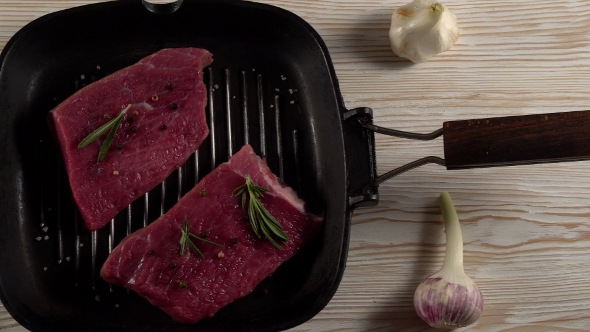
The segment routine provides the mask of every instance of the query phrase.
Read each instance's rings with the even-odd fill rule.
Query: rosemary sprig
[[[284,249],[277,242],[277,240],[285,244],[288,242],[289,238],[287,234],[283,231],[282,227],[275,217],[271,215],[269,211],[263,205],[259,198],[262,197],[264,192],[268,192],[268,189],[257,185],[253,182],[250,176],[246,174],[246,182],[232,191],[234,195],[242,197],[242,208],[246,210],[246,203],[248,203],[247,210],[247,216],[255,235],[259,238],[261,238],[261,234],[276,247],[281,250]]]
[[[78,148],[82,148],[88,145],[96,140],[103,135],[108,132],[108,134],[100,149],[98,158],[98,162],[101,162],[105,157],[111,145],[115,135],[124,116],[128,110],[132,105],[128,104],[121,112],[118,116],[109,121],[92,132],[87,136],[79,143]]]
[[[222,247],[223,245],[205,239],[198,236],[194,234],[190,233],[188,221],[187,219],[184,219],[184,225],[181,229],[182,234],[179,242],[180,244],[180,255],[184,255],[186,251],[188,246],[204,260],[204,256],[191,239],[191,237],[206,243]]]

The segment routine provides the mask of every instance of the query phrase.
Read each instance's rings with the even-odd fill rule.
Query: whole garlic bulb
[[[415,63],[425,62],[433,56],[449,49],[455,43],[459,36],[459,32],[455,15],[442,4],[432,0],[415,0],[410,3],[397,9],[392,15],[391,24],[389,35],[392,50],[398,56],[407,58]]]
[[[463,266],[463,243],[461,230],[456,212],[449,194],[444,192],[439,198],[439,204],[442,210],[447,242],[446,255],[441,269],[428,277],[417,287],[414,297],[414,305],[417,315],[431,326],[438,328],[452,328],[468,326],[476,322],[483,310],[483,296],[476,284],[465,274]]]

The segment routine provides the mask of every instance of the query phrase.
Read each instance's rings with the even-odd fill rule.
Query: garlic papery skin
[[[476,322],[483,311],[483,296],[476,284],[465,274],[463,264],[463,240],[458,218],[449,193],[442,193],[439,198],[439,202],[444,220],[447,244],[444,262],[440,270],[426,278],[417,288],[414,295],[414,308],[419,317],[431,326],[437,328],[454,328],[467,326]]]
[[[459,30],[457,24],[456,16],[442,4],[433,0],[415,0],[410,3],[395,10],[392,16],[389,37],[393,52],[397,55],[408,59],[415,63],[425,62],[433,56],[439,53],[449,50],[459,37]]]

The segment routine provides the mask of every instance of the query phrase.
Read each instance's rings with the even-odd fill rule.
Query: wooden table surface
[[[557,164],[451,171],[436,165],[425,166],[394,178],[380,186],[381,200],[378,207],[357,210],[354,215],[347,268],[337,293],[327,307],[314,318],[292,331],[433,331],[415,315],[412,302],[414,290],[422,279],[439,268],[444,256],[444,231],[436,199],[443,190],[451,193],[462,221],[465,245],[465,270],[479,286],[485,298],[484,313],[476,324],[460,331],[590,331],[590,162],[571,162]],[[440,127],[443,121],[474,118],[590,109],[590,8],[586,0],[501,1],[497,0],[448,0],[444,3],[457,15],[461,35],[452,49],[422,64],[414,65],[395,56],[389,49],[388,32],[391,12],[405,2],[394,0],[260,0],[289,10],[304,18],[320,33],[329,48],[347,107],[371,106],[377,125],[419,132],[430,132]],[[25,24],[47,13],[92,2],[84,0],[0,0],[0,49]],[[376,135],[379,173],[427,155],[442,156],[442,139],[428,142],[411,141]],[[0,330],[5,332],[25,331],[0,305]]]

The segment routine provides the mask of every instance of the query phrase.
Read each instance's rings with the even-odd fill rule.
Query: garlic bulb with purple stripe
[[[483,311],[483,296],[476,284],[465,274],[463,266],[463,243],[461,230],[458,217],[449,194],[444,192],[439,198],[439,202],[445,226],[446,238],[446,255],[441,269],[428,277],[417,287],[414,297],[414,305],[417,315],[431,326],[438,328],[452,328],[468,326],[476,322]]]

